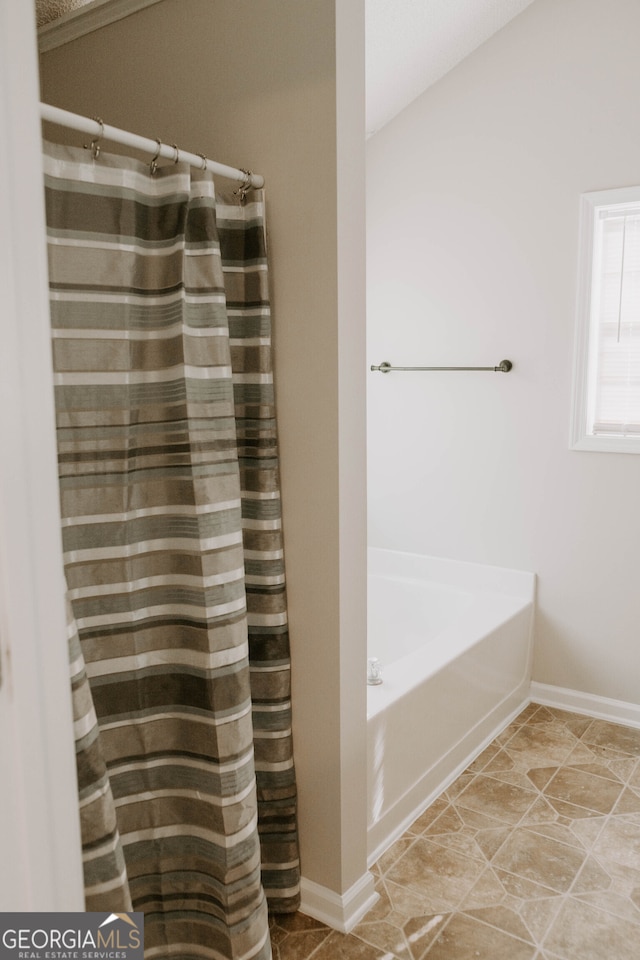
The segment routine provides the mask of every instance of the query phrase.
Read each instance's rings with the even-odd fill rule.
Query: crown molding
[[[99,29],[104,26],[127,17],[162,0],[91,0],[93,1],[38,28],[38,46],[41,53],[57,48],[69,42]]]

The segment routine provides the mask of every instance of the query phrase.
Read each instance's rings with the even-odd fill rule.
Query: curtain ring
[[[179,160],[179,150],[177,144],[176,145],[175,143],[171,145],[175,152],[174,163],[174,164],[178,164]]]
[[[100,133],[91,140],[90,144],[83,144],[84,149],[90,149],[91,151],[93,160],[97,160],[100,154],[101,148],[99,141],[102,139],[104,130],[104,124],[101,118],[95,116],[93,120],[100,125]]]
[[[158,146],[155,154],[152,159],[150,163],[150,172],[153,177],[156,174],[158,167],[157,161],[160,155],[160,151],[162,144],[161,140],[159,138],[155,138]]]
[[[206,171],[207,167],[207,160],[206,156],[202,153],[198,153],[197,156],[199,156],[202,160],[203,161],[201,169]]]
[[[240,168],[244,176],[242,184],[233,194],[238,197],[240,204],[244,204],[248,192],[252,187],[252,172],[243,168]]]

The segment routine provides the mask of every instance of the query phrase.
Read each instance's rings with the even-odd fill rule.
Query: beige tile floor
[[[531,703],[418,819],[373,867],[380,900],[350,935],[340,934],[301,914],[273,917],[271,926],[274,960],[475,960],[640,960],[640,730]]]

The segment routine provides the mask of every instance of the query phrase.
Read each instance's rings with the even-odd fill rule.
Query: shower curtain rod
[[[264,184],[264,178],[259,175],[207,159],[204,155],[186,152],[173,145],[163,143],[158,140],[146,138],[109,125],[97,118],[91,119],[45,103],[40,103],[40,119],[83,132],[93,137],[92,146],[99,152],[98,140],[104,139],[137,149],[150,154],[153,158],[152,163],[161,158],[184,161],[193,166],[208,170],[214,174],[242,183],[246,187],[261,188]]]

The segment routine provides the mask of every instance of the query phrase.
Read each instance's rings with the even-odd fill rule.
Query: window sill
[[[640,454],[640,437],[604,436],[596,436],[591,435],[580,437],[570,443],[570,450],[593,452],[624,453],[631,453]]]

